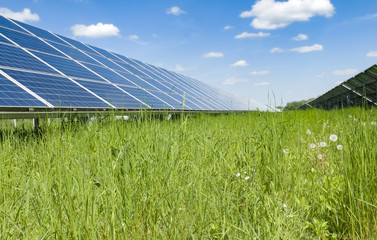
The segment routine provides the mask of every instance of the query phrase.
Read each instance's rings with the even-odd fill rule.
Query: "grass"
[[[35,136],[29,123],[16,129],[8,122],[2,122],[0,149],[0,239],[240,239],[373,239],[377,234],[377,128],[377,110],[348,109],[335,111],[323,111],[317,110],[278,113],[256,112],[240,114],[178,116],[170,121],[145,118],[137,118],[126,121],[117,121],[111,118],[89,124],[70,124],[64,129],[59,121],[42,122],[43,136]],[[329,141],[330,134],[336,134],[338,138],[336,142]],[[319,142],[326,142],[326,147],[318,147]],[[310,147],[311,143],[317,144],[315,148]],[[336,148],[342,144],[342,151]]]

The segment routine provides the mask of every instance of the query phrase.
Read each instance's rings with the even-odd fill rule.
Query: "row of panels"
[[[114,108],[131,109],[147,108],[160,109],[217,110],[245,110],[245,107],[230,96],[222,93],[194,79],[133,59],[98,48],[22,23],[9,19],[0,16],[0,66],[2,79],[1,87],[8,90],[3,92],[0,106],[37,106],[32,97],[43,100],[44,105],[58,107]]]
[[[303,110],[314,107],[314,108],[331,109],[355,106],[369,105],[370,106],[377,106],[377,65],[373,65],[373,66],[335,87],[329,91],[315,99],[299,107],[299,108]]]

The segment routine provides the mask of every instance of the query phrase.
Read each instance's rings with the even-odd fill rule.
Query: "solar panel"
[[[157,110],[167,109],[172,110],[234,110],[239,109],[238,104],[232,104],[233,99],[210,86],[189,77],[96,47],[20,22],[0,16],[0,108],[5,109],[10,112],[15,108],[60,109],[109,109],[132,110],[146,109]]]

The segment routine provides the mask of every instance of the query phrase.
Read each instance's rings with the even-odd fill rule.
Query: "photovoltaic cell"
[[[86,108],[103,108],[108,106],[105,103],[76,84],[68,79],[63,77],[59,77],[48,75],[39,74],[12,70],[2,70],[9,75],[41,97],[46,100],[50,103],[55,107],[73,107],[77,108],[81,107]]]
[[[50,73],[56,73],[55,71],[38,60],[20,48],[13,46],[6,45],[2,44],[0,44],[0,65],[9,67],[25,69]]]
[[[14,29],[14,30],[26,33],[23,29],[19,27],[7,19],[0,15],[0,27],[3,28],[7,28]]]
[[[38,100],[33,96],[0,74],[0,106],[13,107],[45,107],[45,106],[42,102]]]

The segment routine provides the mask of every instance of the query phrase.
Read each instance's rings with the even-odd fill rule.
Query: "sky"
[[[68,37],[130,57],[193,77],[214,87],[232,94],[245,100],[252,99],[262,105],[283,106],[288,102],[318,97],[342,82],[376,64],[377,56],[377,0],[206,0],[80,0],[0,0],[0,14]]]

